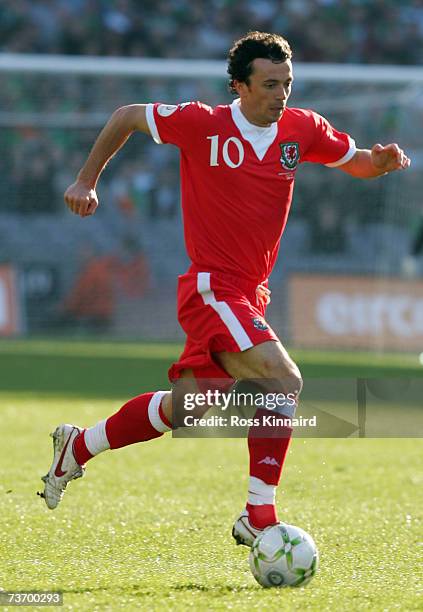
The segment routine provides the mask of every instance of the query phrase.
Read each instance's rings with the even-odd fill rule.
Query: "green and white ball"
[[[295,526],[282,523],[269,527],[257,536],[251,549],[249,559],[250,567],[254,577],[262,587],[286,587],[291,586],[295,587],[304,586],[309,583],[317,571],[319,558],[317,548],[311,536],[303,530]]]

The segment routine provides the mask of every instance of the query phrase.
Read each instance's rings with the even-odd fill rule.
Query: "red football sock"
[[[127,402],[116,414],[108,418],[106,424],[106,433],[112,450],[139,442],[146,441],[162,436],[165,432],[170,430],[171,426],[164,414],[161,405],[161,396],[158,405],[152,408],[153,397],[159,395],[156,393],[147,393],[136,397]]]
[[[253,527],[255,527],[259,529],[263,529],[268,526],[278,523],[278,519],[275,505],[254,505],[247,502],[246,507],[249,514],[249,520]]]
[[[88,449],[85,443],[84,435],[86,430],[85,429],[74,439],[72,451],[76,461],[79,465],[83,465],[90,459],[94,456]]]
[[[248,435],[248,442],[250,458],[250,475],[260,479],[266,483],[277,486],[279,483],[281,474],[293,431],[292,427],[286,426],[277,426],[260,425],[250,427]],[[258,409],[254,417],[261,420],[264,416],[269,416],[269,410],[263,409]]]
[[[259,479],[268,485],[278,486],[286,457],[292,434],[292,427],[284,426],[272,426],[260,424],[249,428],[248,441],[250,460],[250,477]],[[252,524],[259,528],[278,522],[275,505],[266,503],[257,505],[248,503],[247,507]],[[264,416],[269,416],[269,411],[264,409],[257,409],[255,417],[261,420]]]
[[[85,430],[75,438],[73,450],[76,461],[81,465],[106,448],[115,449],[139,442],[145,441],[159,437],[171,429],[171,425],[164,414],[161,403],[164,392],[148,393],[136,397],[127,402],[120,410],[105,421],[98,424],[89,430]],[[100,435],[94,430],[99,429]]]

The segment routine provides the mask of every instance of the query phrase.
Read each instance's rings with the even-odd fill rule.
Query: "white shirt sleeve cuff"
[[[149,129],[152,137],[154,141],[158,144],[163,144],[159,134],[155,120],[154,115],[154,105],[150,102],[146,107],[146,118]]]
[[[356,152],[356,146],[355,141],[351,138],[349,138],[349,148],[345,155],[343,156],[338,160],[337,161],[325,164],[327,167],[331,167],[331,168],[340,166],[346,163],[352,159]]]

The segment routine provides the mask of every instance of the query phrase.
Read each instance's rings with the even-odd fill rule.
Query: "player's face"
[[[249,79],[249,83],[237,82],[236,88],[240,97],[242,112],[251,123],[261,126],[267,126],[280,119],[285,109],[291,90],[293,79],[291,60],[280,63],[275,63],[268,59],[256,58],[252,65],[253,69]]]

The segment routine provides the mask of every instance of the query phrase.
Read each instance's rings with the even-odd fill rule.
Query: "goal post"
[[[121,76],[179,78],[226,78],[226,62],[213,60],[113,57],[79,56],[0,53],[0,72],[24,72],[63,75],[67,74],[80,75],[110,75]],[[295,77],[313,82],[323,79],[339,82],[353,82],[377,84],[384,83],[390,84],[395,83],[405,84],[416,83],[423,84],[423,68],[414,66],[346,64],[322,63],[307,63],[295,62]]]

